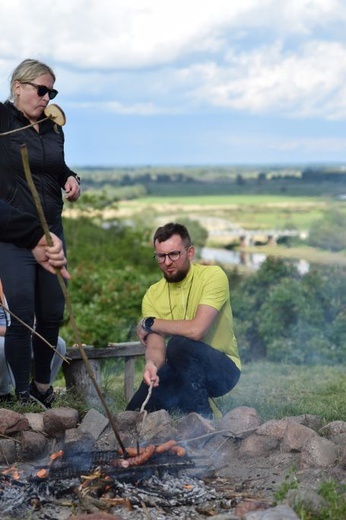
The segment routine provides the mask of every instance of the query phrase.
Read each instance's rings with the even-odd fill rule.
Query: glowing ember
[[[50,460],[53,461],[57,459],[62,457],[63,455],[63,451],[61,450],[58,451],[50,455]]]
[[[48,471],[47,470],[43,468],[44,469],[40,469],[36,474],[36,477],[41,478],[43,479],[48,477],[49,475]]]
[[[14,465],[13,465],[8,468],[2,471],[1,473],[4,475],[9,476],[14,480],[20,480],[20,476],[25,472],[23,471],[19,471],[17,467]]]

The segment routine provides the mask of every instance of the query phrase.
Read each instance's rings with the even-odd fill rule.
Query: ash
[[[0,490],[0,504],[1,518],[2,520],[22,518],[27,516],[28,511],[33,511],[37,508],[41,508],[43,504],[52,499],[53,497],[52,491],[47,484],[35,485],[14,484],[10,485],[7,485]]]
[[[164,473],[160,478],[153,476],[140,482],[135,485],[116,482],[113,488],[118,494],[131,502],[132,507],[132,511],[118,508],[113,512],[120,514],[124,520],[148,520],[148,518],[155,520],[176,519],[185,520],[200,519],[203,506],[214,504],[220,496],[214,489],[208,488],[202,480],[197,480],[181,473],[178,477],[174,477],[168,473]]]
[[[58,480],[54,482],[36,484],[7,485],[0,489],[0,502],[1,520],[17,520],[21,518],[29,518],[33,520],[45,520],[50,517],[59,520],[68,520],[73,513],[102,511],[119,515],[124,520],[164,520],[168,519],[191,520],[203,517],[203,509],[212,510],[216,505],[220,506],[220,494],[213,488],[207,486],[203,481],[181,473],[176,477],[167,472],[159,477],[153,476],[130,483],[113,480],[107,491],[99,489],[95,494],[92,490],[82,497],[78,490],[81,483],[79,479]],[[110,505],[112,500],[123,500],[121,505]]]
[[[144,503],[148,506],[153,506],[167,507],[187,505],[199,505],[209,500],[217,498],[214,490],[206,487],[203,481],[194,479],[183,474],[177,478],[165,473],[160,479],[154,476],[142,481],[139,485],[116,483],[115,487],[117,492],[124,498],[128,498],[134,507]]]

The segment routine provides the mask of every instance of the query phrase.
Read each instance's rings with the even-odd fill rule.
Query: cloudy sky
[[[9,93],[9,79],[13,69],[23,58],[37,58],[49,64],[57,75],[56,87],[60,95],[54,100],[66,113],[66,159],[70,166],[157,165],[226,164],[346,162],[346,0],[61,0],[46,3],[38,0],[11,0],[0,3],[0,99],[5,100]]]

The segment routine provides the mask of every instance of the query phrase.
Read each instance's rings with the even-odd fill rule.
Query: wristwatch
[[[152,332],[151,327],[152,327],[154,323],[155,317],[148,317],[143,319],[141,325],[143,329],[147,332]]]

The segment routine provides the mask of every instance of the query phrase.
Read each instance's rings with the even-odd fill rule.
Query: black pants
[[[55,347],[58,339],[59,327],[63,317],[64,305],[64,297],[56,275],[49,273],[37,264],[30,250],[19,248],[11,244],[0,243],[0,275],[8,307],[20,320],[32,327],[36,319],[36,331]],[[11,316],[11,324],[8,328],[5,337],[5,352],[6,360],[10,367],[15,381],[15,389],[17,393],[28,390],[29,386],[31,370],[31,353],[33,350],[34,364],[34,378],[37,382],[49,384],[51,376],[51,360],[55,352],[37,336],[32,336],[30,330],[15,318]]]
[[[206,417],[212,417],[212,412],[209,402],[209,397],[217,397],[227,394],[237,383],[240,376],[240,371],[228,356],[203,342],[191,340],[181,336],[172,336],[167,345],[166,361],[164,365],[158,372],[160,380],[159,386],[153,389],[151,396],[145,408],[149,412],[162,409],[172,412],[176,411],[185,413],[196,412]],[[148,395],[148,387],[143,381],[127,407],[126,410],[139,410]]]

